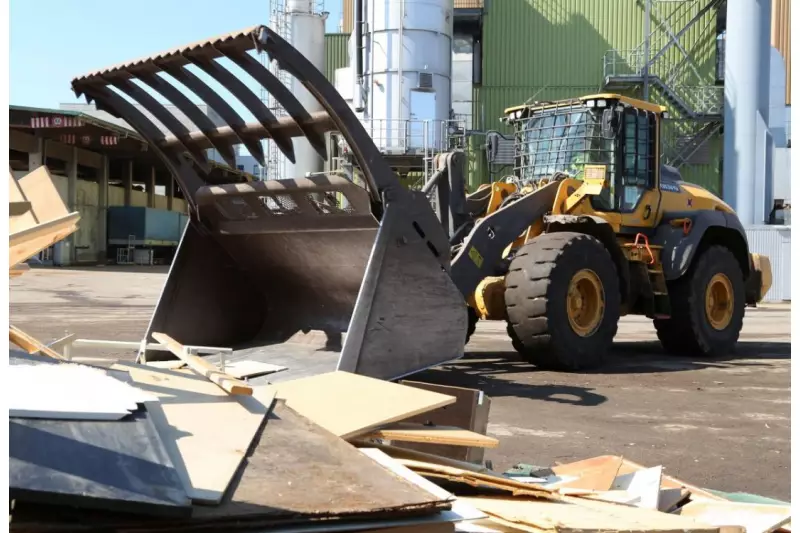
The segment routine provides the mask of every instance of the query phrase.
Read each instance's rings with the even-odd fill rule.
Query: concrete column
[[[108,156],[103,156],[102,166],[98,171],[98,207],[97,236],[98,264],[107,264],[108,237],[107,228],[108,204],[109,160]]]
[[[45,164],[45,149],[44,151],[45,144],[43,138],[37,138],[37,143],[38,147],[36,152],[32,152],[28,154],[28,168],[29,172],[32,171],[41,166]]]
[[[167,208],[170,212],[173,208],[174,186],[174,179],[170,173],[170,179],[168,180],[168,184],[166,188],[167,198]]]
[[[124,206],[131,206],[134,165],[134,160],[129,160],[124,163],[123,174],[122,181],[123,179],[124,195]]]
[[[152,166],[150,172],[149,180],[146,187],[147,195],[147,203],[148,207],[153,208],[155,207],[155,197],[156,175],[156,170],[154,166]]]
[[[67,164],[68,194],[67,203],[69,212],[73,212],[77,210],[77,190],[78,168],[78,151],[77,147],[72,147],[70,160]],[[73,265],[76,261],[76,252],[75,248],[76,244],[76,233],[72,233],[69,238],[69,263]]]

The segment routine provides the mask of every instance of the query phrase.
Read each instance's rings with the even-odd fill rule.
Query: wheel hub
[[[598,328],[603,318],[605,307],[605,298],[604,289],[597,274],[589,269],[584,269],[577,272],[570,282],[567,294],[567,312],[571,328],[577,334],[583,337],[587,337],[593,334]]]
[[[717,273],[711,279],[706,289],[705,296],[705,305],[706,317],[713,328],[717,330],[723,330],[730,324],[733,317],[734,302],[733,293],[733,286],[730,280],[725,274]]]

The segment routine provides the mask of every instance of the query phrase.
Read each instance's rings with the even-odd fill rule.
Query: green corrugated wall
[[[637,47],[644,39],[643,23],[644,5],[642,0],[486,0],[483,27],[483,85],[474,87],[473,102],[474,128],[485,131],[498,130],[508,134],[508,129],[498,121],[505,108],[533,99],[542,100],[567,98],[603,91],[603,56],[608,49],[627,50]],[[691,53],[705,83],[712,85],[715,65],[715,11],[711,10],[685,33],[681,40]],[[716,192],[720,190],[721,178],[717,161],[722,150],[721,137],[710,139],[712,164],[704,165],[684,165],[681,169],[684,179],[700,184]],[[333,70],[347,65],[347,34],[328,34],[326,38],[326,76],[333,82]],[[471,154],[470,172],[479,174],[469,178],[472,184],[489,180],[479,155]],[[681,60],[680,52],[674,45],[655,66],[658,74]],[[660,4],[662,12],[668,13],[678,5],[700,5],[702,0]],[[657,91],[651,89],[651,99],[660,103]],[[684,20],[688,22],[695,11],[687,10]],[[653,41],[652,50],[658,49],[660,43]],[[680,29],[680,22],[673,22]]]
[[[348,66],[348,44],[349,34],[343,33],[332,33],[325,35],[325,74],[327,79],[332,83],[334,83],[335,70],[341,68]]]
[[[483,84],[474,89],[473,117],[476,129],[509,132],[499,121],[505,108],[531,100],[561,99],[603,91],[603,56],[607,50],[628,50],[637,47],[644,39],[644,3],[639,0],[492,0],[486,2],[483,31]],[[685,45],[690,44],[689,50],[705,83],[712,84],[715,65],[715,10],[711,11],[688,30],[680,40]],[[680,169],[685,178],[719,192],[721,178],[716,160],[721,152],[721,139],[711,139],[713,164],[698,166],[685,165]],[[657,64],[658,71],[673,65],[682,57],[674,45]],[[651,89],[651,100],[658,101],[658,94]],[[669,4],[663,3],[662,11],[674,9]],[[694,13],[688,13],[683,20],[688,21]],[[659,43],[653,41],[652,48],[657,49]],[[488,176],[481,176],[480,181],[485,181]]]

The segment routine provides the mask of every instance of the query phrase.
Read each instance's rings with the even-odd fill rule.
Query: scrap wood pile
[[[80,214],[76,212],[69,212],[58,191],[46,166],[41,166],[17,180],[11,171],[9,177],[9,273],[11,278],[18,277],[28,270],[27,260],[77,231]],[[62,358],[57,352],[11,324],[9,328],[9,338],[11,342],[29,353],[44,353],[50,357]]]
[[[789,524],[789,506],[733,503],[663,474],[661,467],[646,468],[619,457],[602,457],[546,468],[520,466],[502,475],[480,465],[481,450],[499,445],[497,440],[484,434],[489,401],[480,391],[412,382],[392,383],[344,372],[334,372],[272,384],[232,387],[238,380],[193,364],[178,370],[120,362],[102,368],[22,354],[13,358],[8,382],[16,384],[11,394],[10,451],[11,531],[244,531],[507,532],[511,531],[768,532]],[[460,426],[439,425],[448,420]]]

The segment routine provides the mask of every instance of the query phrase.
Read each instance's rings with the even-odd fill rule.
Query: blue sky
[[[118,0],[10,0],[10,104],[17,105],[57,108],[59,103],[78,101],[70,89],[70,81],[80,74],[197,41],[269,21],[270,0],[150,0],[123,1]],[[341,16],[341,0],[325,0],[325,9],[330,12],[327,25],[327,32],[335,31]]]

